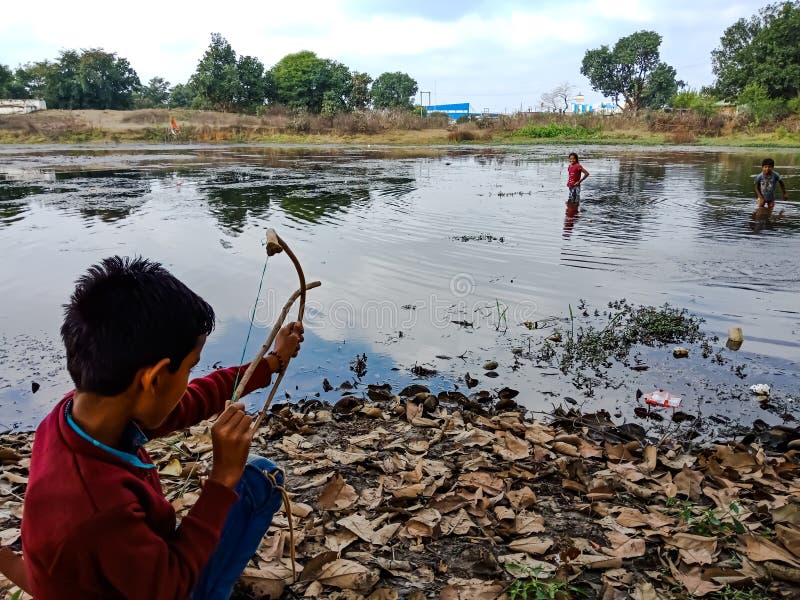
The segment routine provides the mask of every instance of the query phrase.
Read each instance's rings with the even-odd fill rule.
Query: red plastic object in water
[[[651,405],[672,408],[679,408],[682,398],[669,392],[662,390],[657,390],[644,394],[645,402]]]

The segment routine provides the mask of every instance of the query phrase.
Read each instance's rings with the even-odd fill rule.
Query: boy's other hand
[[[288,364],[289,360],[293,357],[297,356],[300,346],[304,339],[303,334],[304,330],[301,322],[293,322],[284,326],[278,333],[275,340],[274,348],[274,352],[279,355],[284,365]]]
[[[237,484],[243,473],[248,457],[253,433],[251,429],[252,417],[245,413],[243,403],[236,403],[228,406],[217,420],[211,429],[211,433],[213,449],[213,464],[209,479],[231,488]]]

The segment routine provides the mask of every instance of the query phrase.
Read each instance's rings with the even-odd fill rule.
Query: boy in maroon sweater
[[[198,363],[206,337],[214,327],[212,307],[157,263],[114,256],[94,265],[79,281],[66,310],[61,332],[66,348],[68,369],[77,388],[62,399],[36,431],[22,526],[22,543],[28,582],[36,599],[95,598],[156,599],[227,598],[237,577],[255,551],[281,503],[280,495],[263,471],[273,472],[278,483],[283,480],[275,465],[263,457],[247,457],[252,438],[251,421],[240,403],[224,406],[233,393],[235,378],[245,367],[220,370],[188,383],[191,369]],[[163,494],[157,472],[142,444],[147,440],[193,424],[222,412],[211,430],[214,463],[197,502],[177,527],[174,510]],[[296,355],[303,337],[300,323],[285,325],[276,338],[274,349],[258,366],[244,393],[269,384],[270,376]]]

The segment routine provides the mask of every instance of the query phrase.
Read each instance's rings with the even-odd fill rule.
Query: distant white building
[[[0,114],[26,114],[28,113],[47,109],[45,101],[40,99],[0,99]]]

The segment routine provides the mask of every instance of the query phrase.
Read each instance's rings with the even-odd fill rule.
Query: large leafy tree
[[[0,98],[5,98],[12,97],[11,89],[14,85],[15,79],[13,71],[5,65],[0,64]]]
[[[388,108],[391,109],[402,109],[413,110],[413,105],[412,98],[418,91],[417,82],[406,73],[398,72],[387,72],[380,75],[374,82],[371,89],[371,93],[374,107],[378,109]]]
[[[194,101],[197,96],[197,91],[189,84],[176,84],[170,91],[168,106],[171,108],[181,107],[179,108],[188,108],[192,106]]]
[[[117,57],[115,53],[109,53],[99,49],[89,49],[82,52],[79,59],[77,73],[77,80],[81,93],[81,108],[108,109],[131,109],[134,91],[141,87],[139,77],[125,58]]]
[[[324,112],[330,114],[345,110],[352,88],[352,75],[346,66],[335,61],[320,58],[312,51],[301,51],[285,56],[271,68],[269,78],[271,83],[270,100],[275,103],[284,104],[293,108],[314,113]]]
[[[675,70],[661,61],[659,49],[662,37],[654,31],[643,30],[619,39],[612,49],[605,45],[586,52],[582,62],[581,73],[588,78],[594,90],[612,98],[618,107],[624,99],[624,109],[634,112],[645,107],[655,107],[663,95],[665,87],[677,91],[678,83],[675,79]]]
[[[134,106],[137,108],[156,108],[166,106],[170,98],[170,83],[160,77],[152,77],[147,85],[138,90],[134,97]]]
[[[236,54],[229,42],[218,33],[211,33],[211,42],[200,61],[195,72],[190,79],[190,83],[200,96],[206,99],[212,108],[225,111],[231,111],[235,107],[239,83]]]
[[[235,99],[235,107],[239,110],[245,112],[254,112],[256,108],[264,104],[266,96],[266,88],[267,81],[264,75],[265,71],[264,65],[256,58],[251,56],[240,56],[237,62],[237,85]]]
[[[371,101],[370,85],[373,81],[369,74],[360,72],[352,72],[352,85],[348,101],[349,108],[358,110],[367,108]]]
[[[15,75],[19,86],[25,90],[27,96],[44,98],[49,108],[70,109],[124,109],[132,107],[134,91],[142,87],[138,77],[126,59],[99,49],[90,49],[79,52],[75,50],[63,50],[55,62],[44,61],[29,64],[18,69]]]
[[[769,97],[789,99],[800,95],[800,6],[799,1],[770,4],[761,9],[758,14],[746,19],[741,19],[726,29],[720,40],[720,46],[712,51],[712,69],[717,78],[715,90],[721,97],[730,100],[736,99],[748,85],[755,84],[766,90]]]

